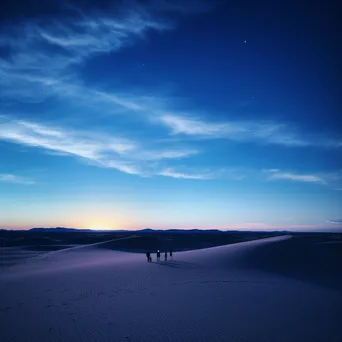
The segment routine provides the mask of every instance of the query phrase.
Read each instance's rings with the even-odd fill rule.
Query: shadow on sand
[[[169,267],[176,268],[198,268],[199,266],[198,264],[189,262],[181,261],[176,261],[170,260],[166,261],[163,260],[159,261],[153,261],[152,263],[157,265]]]
[[[169,267],[176,268],[180,268],[180,265],[167,261],[153,261],[152,263],[156,265]]]
[[[273,243],[265,246],[258,247],[249,251],[246,254],[242,265],[247,268],[259,269],[273,273],[277,273],[291,278],[340,291],[342,291],[342,276],[341,269],[342,249],[334,249],[329,246],[319,245],[304,241],[299,238],[292,238],[292,239]]]

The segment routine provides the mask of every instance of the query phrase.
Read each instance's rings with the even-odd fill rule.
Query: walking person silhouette
[[[160,261],[160,252],[158,249],[157,254],[157,261]]]

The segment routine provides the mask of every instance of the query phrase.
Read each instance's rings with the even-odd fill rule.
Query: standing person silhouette
[[[171,247],[170,250],[170,259],[173,260],[173,252]]]
[[[150,262],[151,261],[150,252],[146,252],[147,262]]]
[[[160,252],[158,249],[157,254],[157,261],[160,261]]]
[[[164,256],[165,261],[167,261],[167,251],[166,253],[165,251]]]

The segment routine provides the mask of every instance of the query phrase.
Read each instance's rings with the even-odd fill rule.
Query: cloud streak
[[[342,219],[338,219],[336,220],[330,220],[326,221],[329,223],[336,224],[342,224]]]
[[[158,173],[160,176],[164,176],[173,178],[182,179],[204,180],[211,179],[213,178],[213,176],[209,174],[198,174],[184,173],[178,172],[172,169],[173,168],[168,168]]]
[[[275,169],[270,169],[272,170],[266,170],[264,171],[269,173],[268,179],[271,180],[286,180],[298,182],[327,184],[326,183],[326,181],[322,176],[309,174],[302,174],[287,172],[283,172],[279,170]]]
[[[28,178],[11,174],[0,174],[0,182],[11,183],[27,185],[31,185],[36,183],[32,180]]]
[[[163,18],[163,13],[173,9],[161,6],[133,6],[129,8],[124,3],[121,7],[106,11],[90,11],[87,15],[79,9],[74,9],[72,16],[58,17],[48,21],[40,20],[22,22],[20,25],[12,26],[7,25],[0,35],[0,48],[7,49],[10,54],[10,58],[0,57],[0,85],[3,97],[21,98],[26,101],[38,101],[57,89],[61,91],[60,86],[72,79],[74,84],[76,69],[91,57],[117,51],[131,45],[134,41],[144,39],[148,31],[162,31],[171,29],[173,25]]]
[[[38,148],[47,153],[80,158],[95,166],[114,169],[128,174],[144,176],[161,176],[182,179],[190,179],[205,180],[217,178],[236,180],[259,177],[260,171],[240,168],[220,168],[215,171],[209,170],[205,172],[182,172],[169,165],[165,166],[165,162],[182,160],[200,154],[199,150],[180,147],[164,149],[153,149],[146,147],[143,143],[114,134],[108,135],[91,131],[74,130],[70,128],[60,127],[21,120],[16,120],[0,115],[0,140],[34,148]],[[262,170],[261,174],[267,175],[267,180],[280,180],[321,184],[338,184],[342,176],[340,171],[328,174],[301,174],[273,168]],[[12,177],[8,177],[9,182]]]
[[[105,141],[96,139],[87,133],[77,132],[77,133],[56,128],[50,128],[46,126],[35,123],[31,123],[26,121],[16,120],[15,120],[1,124],[0,129],[0,139],[1,139],[30,146],[40,147],[49,150],[61,152],[78,156],[90,159],[98,159],[103,151],[122,154],[135,148],[134,142],[125,139],[111,138]]]
[[[281,124],[267,121],[229,121],[214,123],[197,117],[174,114],[164,114],[159,117],[159,122],[170,129],[173,135],[187,136],[208,139],[225,139],[240,142],[257,142],[267,144],[281,145],[289,147],[305,147],[309,146],[336,147],[340,146],[340,142],[322,141],[306,139],[299,134],[292,128],[285,124]]]
[[[0,123],[0,140],[43,149],[44,151],[77,157],[84,159],[95,165],[108,168],[113,168],[128,174],[147,175],[158,173],[154,168],[154,164],[145,163],[151,161],[155,162],[163,160],[175,160],[185,158],[195,154],[200,153],[196,150],[184,149],[171,149],[153,150],[145,148],[135,141],[120,137],[116,137],[85,131],[74,130],[56,127],[52,127],[36,123],[19,120],[15,120],[3,119],[4,123]]]

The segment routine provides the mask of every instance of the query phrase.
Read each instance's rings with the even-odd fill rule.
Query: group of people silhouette
[[[147,262],[152,262],[152,257],[150,252],[146,252]],[[156,255],[157,260],[159,263],[161,255],[161,254],[160,250],[157,250]],[[172,249],[170,249],[169,254],[170,260],[173,260],[173,253]],[[168,259],[168,254],[165,250],[164,256],[164,260],[167,261]]]

